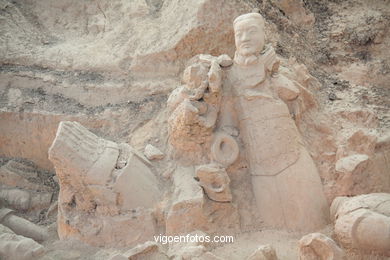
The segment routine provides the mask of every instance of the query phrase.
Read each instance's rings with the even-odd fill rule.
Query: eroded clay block
[[[96,203],[93,196],[86,187],[88,185],[108,185],[112,180],[112,173],[115,168],[119,154],[119,149],[117,144],[98,137],[76,122],[63,121],[59,125],[56,137],[49,150],[49,158],[53,163],[60,183],[59,206],[59,215],[69,211],[90,211],[96,209]]]
[[[189,88],[194,88],[197,86],[201,85],[201,83],[207,79],[207,67],[200,64],[194,64],[190,66],[189,66],[184,70],[183,75],[183,82],[186,83]]]
[[[169,209],[166,221],[166,234],[181,234],[190,232],[198,229],[204,226],[208,223],[203,211],[204,199],[202,189],[194,179],[194,167],[178,167],[173,175],[174,184],[175,188],[171,208]]]
[[[103,152],[105,148],[105,142],[89,131],[80,124],[76,122],[63,121],[59,124],[56,136],[49,150],[49,158],[55,166],[57,175],[58,175],[60,180],[64,181],[69,178],[80,178],[84,177]]]
[[[334,200],[331,207],[334,221],[335,221],[335,232],[337,240],[344,245],[343,246],[351,248],[360,249],[368,251],[377,251],[390,257],[390,193],[373,193],[349,198],[347,197],[339,197]]]
[[[138,156],[133,153],[129,158],[127,164],[124,168],[115,171],[116,178],[113,190],[119,194],[119,205],[121,209],[128,210],[139,207],[151,208],[158,201],[160,194],[158,187],[158,181],[151,171]]]
[[[335,168],[338,173],[338,177],[337,184],[339,187],[339,194],[344,195],[353,195],[359,193],[360,185],[365,186],[361,183],[367,178],[366,175],[365,170],[369,164],[370,160],[368,156],[361,154],[354,154],[340,159],[335,163]]]
[[[202,190],[194,179],[193,180],[194,174],[194,167],[178,167],[174,173],[173,177],[174,179],[174,184],[175,188],[174,195],[174,204],[178,206],[178,204],[185,203],[198,203],[202,202],[204,198]]]
[[[170,111],[172,111],[185,99],[189,97],[189,96],[186,90],[185,86],[181,86],[172,91],[167,101],[167,107],[168,107]]]
[[[192,60],[192,64],[184,70],[183,77],[184,85],[173,91],[168,100],[168,107],[171,112],[168,121],[168,126],[169,142],[172,146],[173,157],[186,165],[190,163],[197,164],[208,158],[208,151],[212,137],[212,132],[216,125],[222,95],[221,90],[223,75],[222,71],[216,57],[209,55],[200,55]]]
[[[344,252],[333,240],[326,236],[320,233],[311,233],[301,238],[299,242],[299,248],[300,260],[311,260],[315,259],[334,260],[345,260],[346,256]]]
[[[367,250],[377,250],[389,254],[390,246],[390,217],[370,211],[366,209],[361,209],[339,217],[335,223],[335,231],[337,238],[344,246],[352,248]]]

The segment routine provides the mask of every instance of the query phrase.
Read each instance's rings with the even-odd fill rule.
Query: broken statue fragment
[[[77,238],[93,245],[118,246],[125,246],[140,242],[144,242],[154,234],[154,223],[151,210],[157,201],[160,195],[158,187],[158,181],[149,167],[147,159],[135,151],[128,144],[118,144],[98,137],[76,122],[69,122],[65,121],[60,123],[55,139],[49,151],[49,157],[55,167],[60,186],[58,209],[58,233],[60,238],[66,238],[70,237]]]
[[[337,240],[345,247],[363,250],[372,252],[375,251],[390,256],[390,193],[373,193],[371,194],[366,194],[353,197],[336,197],[333,201],[331,207],[331,216],[334,221],[334,229]]]

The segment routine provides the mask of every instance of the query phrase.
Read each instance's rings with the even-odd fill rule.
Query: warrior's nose
[[[246,32],[245,32],[241,34],[241,41],[243,42],[249,40],[249,34]]]

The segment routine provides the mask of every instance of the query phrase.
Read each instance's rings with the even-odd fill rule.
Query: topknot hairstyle
[[[261,14],[257,13],[248,13],[238,16],[233,22],[233,28],[239,22],[243,20],[252,19],[258,20],[258,21],[263,28],[264,26],[264,19]]]

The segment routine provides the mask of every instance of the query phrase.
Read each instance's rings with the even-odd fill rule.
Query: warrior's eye
[[[250,29],[248,32],[252,34],[257,32],[257,30],[255,29]]]

